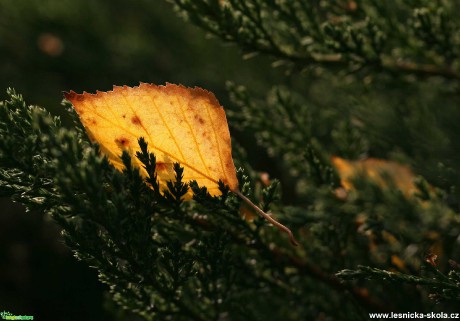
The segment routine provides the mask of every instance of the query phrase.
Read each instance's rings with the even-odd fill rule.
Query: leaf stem
[[[257,206],[248,198],[242,194],[239,190],[235,190],[237,191],[232,191],[251,207],[260,215],[280,230],[288,234],[290,241],[294,246],[298,246],[299,244],[297,240],[295,238],[291,230],[282,224],[277,221],[268,214],[263,211]]]

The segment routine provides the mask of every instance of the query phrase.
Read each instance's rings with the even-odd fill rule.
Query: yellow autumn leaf
[[[157,158],[156,169],[161,189],[166,189],[166,182],[175,179],[173,164],[178,161],[184,169],[184,181],[196,180],[199,185],[206,187],[211,195],[220,195],[217,182],[221,180],[234,191],[238,189],[235,167],[232,159],[230,136],[225,113],[213,94],[200,88],[191,88],[170,84],[159,86],[143,83],[136,87],[114,87],[113,91],[77,94],[72,91],[65,96],[74,106],[90,138],[98,143],[113,165],[120,171],[123,167],[120,158],[123,149],[134,155],[139,150],[138,139],[143,136],[151,150]],[[140,161],[134,156],[132,162],[142,169]],[[190,190],[185,198],[190,199],[192,195]],[[147,174],[143,168],[143,176]]]
[[[381,187],[388,188],[388,183],[390,183],[403,192],[404,195],[409,196],[413,195],[418,190],[414,183],[415,176],[409,167],[396,162],[372,158],[356,161],[351,161],[335,156],[330,159],[336,168],[341,179],[341,184],[346,190],[350,190],[354,188],[352,182],[353,178],[359,175],[364,175]]]
[[[211,195],[221,195],[217,182],[221,181],[258,213],[279,229],[289,234],[290,239],[293,244],[297,243],[290,230],[257,207],[239,191],[235,168],[231,153],[231,139],[224,110],[213,94],[200,88],[188,88],[180,85],[168,84],[164,86],[142,83],[138,87],[114,86],[113,91],[77,94],[73,91],[64,94],[66,99],[72,103],[90,139],[98,143],[101,150],[118,170],[123,170],[123,165],[120,159],[123,149],[133,156],[140,148],[137,140],[142,136],[148,144],[149,150],[156,155],[156,172],[161,190],[165,190],[167,182],[175,180],[174,163],[179,163],[184,168],[183,177],[184,182],[195,180],[201,186],[206,187]],[[132,157],[132,162],[141,169],[141,173],[144,177],[148,175],[137,157]],[[193,196],[190,190],[183,199],[188,200]]]

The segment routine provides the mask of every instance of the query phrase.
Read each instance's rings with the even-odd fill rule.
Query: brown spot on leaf
[[[121,148],[127,147],[129,144],[129,139],[128,139],[125,137],[120,137],[116,139],[115,138],[115,143]]]
[[[88,118],[88,123],[92,125],[97,125],[97,123],[96,119],[92,118]]]
[[[195,119],[202,125],[204,125],[205,122],[201,116],[197,115],[195,115]]]
[[[167,165],[165,163],[161,162],[156,162],[156,170],[159,171],[163,171],[167,170]]]
[[[126,118],[126,114],[123,114],[122,117],[123,118],[125,119]]]
[[[140,125],[142,124],[140,118],[136,115],[135,115],[131,118],[131,122],[135,125],[141,126]]]

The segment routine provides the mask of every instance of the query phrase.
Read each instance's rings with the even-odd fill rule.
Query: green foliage
[[[459,79],[458,74],[450,67],[458,52],[459,38],[457,21],[453,19],[458,6],[456,2],[442,1],[434,3],[430,1],[408,1],[400,0],[390,4],[374,1],[282,1],[204,0],[200,1],[182,0],[171,0],[194,23],[226,41],[236,43],[248,54],[268,54],[278,59],[277,64],[288,64],[295,68],[307,68],[320,66],[334,68],[349,68],[355,72],[363,68],[366,73],[378,71],[404,73],[418,73],[424,75],[440,75],[450,78]]]
[[[195,182],[183,182],[181,164],[175,164],[176,180],[168,183],[168,191],[160,191],[155,172],[155,158],[143,139],[138,140],[142,151],[136,155],[150,176],[142,179],[127,153],[120,156],[126,168],[122,173],[115,170],[87,139],[81,129],[65,129],[41,107],[29,107],[12,89],[0,109],[0,192],[29,207],[50,213],[63,229],[64,238],[77,257],[96,269],[117,303],[149,320],[368,320],[368,312],[399,311],[455,311],[460,299],[460,283],[458,274],[460,222],[458,188],[460,177],[458,110],[459,53],[458,3],[451,1],[394,1],[391,5],[381,1],[172,0],[181,14],[216,37],[235,44],[249,57],[259,53],[271,56],[276,66],[283,66],[290,76],[263,96],[232,82],[227,83],[231,104],[227,109],[231,128],[241,137],[254,136],[259,146],[267,151],[279,178],[270,182],[247,164],[251,160],[239,146],[234,147],[241,192],[266,211],[271,210],[282,223],[293,229],[301,244],[298,248],[291,247],[286,238],[262,219],[244,220],[240,214],[246,210],[224,184],[219,184],[223,196],[213,197]],[[398,189],[388,176],[386,188],[362,173],[352,180],[354,188],[348,191],[343,188],[340,176],[329,160],[334,155],[349,159],[376,157],[408,164],[419,176],[416,180],[417,191],[411,195]],[[194,201],[184,202],[180,199],[190,188],[194,193]]]
[[[197,194],[197,203],[182,203],[180,199],[187,191],[189,184],[181,182],[182,167],[175,165],[176,181],[168,184],[169,190],[163,196],[158,189],[154,172],[156,158],[148,152],[146,143],[141,139],[142,154],[137,155],[151,175],[148,180],[153,189],[149,188],[140,176],[138,169],[132,167],[129,155],[125,153],[121,156],[126,168],[122,174],[110,166],[106,158],[98,155],[97,148],[90,147],[78,132],[64,129],[42,109],[35,107],[27,107],[21,97],[10,90],[11,100],[2,105],[2,137],[10,137],[2,144],[2,185],[4,194],[15,197],[21,202],[49,212],[63,228],[65,240],[75,252],[76,256],[99,270],[101,281],[108,284],[115,300],[122,305],[150,319],[154,314],[160,317],[170,315],[177,319],[215,319],[229,305],[238,305],[239,296],[232,300],[226,300],[223,307],[223,298],[234,296],[233,291],[241,288],[241,282],[249,293],[261,291],[265,283],[274,282],[269,277],[265,282],[252,274],[260,272],[251,261],[259,261],[261,266],[267,264],[254,249],[241,250],[254,237],[263,237],[262,228],[256,231],[245,223],[239,216],[239,206],[234,197],[227,200],[222,197],[218,200],[210,197],[205,191]],[[231,266],[240,266],[246,273],[236,274]],[[13,143],[22,142],[21,149],[14,148]],[[195,302],[198,297],[202,299],[202,305]],[[14,150],[14,163],[10,158]],[[206,203],[207,207],[201,207],[199,203]]]
[[[358,279],[379,280],[390,282],[400,285],[403,284],[413,284],[423,286],[430,294],[431,298],[439,302],[451,301],[454,302],[459,300],[460,296],[460,290],[458,284],[460,280],[459,266],[455,261],[450,261],[453,269],[452,269],[447,276],[440,272],[438,268],[433,264],[434,262],[432,258],[427,258],[427,261],[422,264],[422,276],[417,276],[409,275],[397,272],[391,272],[379,269],[359,265],[357,270],[344,270],[337,274],[338,276],[344,279]]]

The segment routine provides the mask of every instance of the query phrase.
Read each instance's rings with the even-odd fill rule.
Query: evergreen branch
[[[267,247],[260,239],[257,234],[253,234],[254,237],[258,239],[258,241],[253,243],[252,247],[265,254],[268,258],[273,259],[281,266],[287,265],[297,268],[300,274],[309,276],[327,285],[331,288],[339,292],[349,292],[356,300],[362,306],[370,311],[386,312],[391,311],[391,308],[374,298],[370,297],[368,293],[362,289],[354,287],[349,284],[343,282],[338,278],[333,275],[324,272],[321,268],[317,266],[290,254],[276,247]],[[195,218],[194,221],[207,230],[213,230],[215,228],[211,222],[206,222]],[[233,240],[241,244],[246,244],[246,239],[241,237],[241,235],[237,233],[231,233]],[[192,187],[195,191],[197,187]],[[246,224],[241,225],[245,226]]]
[[[358,266],[357,270],[343,270],[336,274],[338,277],[344,280],[366,279],[367,280],[376,280],[395,283],[402,283],[420,285],[426,286],[436,292],[438,297],[451,300],[460,300],[460,283],[455,278],[453,274],[447,276],[443,274],[434,266],[430,263],[424,262],[423,268],[427,271],[427,276],[421,276],[409,275],[397,272],[392,272],[376,268],[365,266]]]
[[[392,73],[407,74],[405,75],[414,74],[419,76],[432,77],[441,77],[454,80],[460,80],[460,74],[449,66],[442,66],[431,64],[422,64],[401,60],[396,61],[390,58],[383,57],[381,59],[381,63],[370,67],[375,69],[376,71],[380,70]],[[316,64],[323,67],[335,67],[344,68],[348,65],[348,61],[344,59],[341,55],[334,55],[326,56],[316,55],[313,57],[284,57],[298,64],[307,65],[311,64],[315,65]]]
[[[287,253],[276,247],[266,248],[263,242],[258,241],[251,246],[264,253],[269,253],[268,257],[272,258],[282,266],[284,262],[289,266],[296,267],[301,275],[306,275],[327,285],[336,291],[340,292],[349,292],[356,300],[359,304],[369,311],[386,312],[392,311],[390,307],[370,296],[367,291],[365,291],[361,288],[356,288],[349,284],[345,283],[338,278],[331,274],[326,273],[319,267],[297,257]],[[214,229],[211,223],[195,219],[197,224],[206,229]],[[233,239],[239,243],[243,244],[247,241],[237,234],[232,233]]]
[[[413,62],[407,61],[395,61],[388,59],[383,59],[382,68],[390,72],[396,72],[406,74],[415,74],[421,76],[428,76],[426,77],[439,76],[448,79],[456,80],[460,80],[460,74],[454,70],[449,66],[441,66],[430,64],[418,64]]]
[[[211,34],[225,41],[238,45],[246,52],[264,54],[276,59],[291,63],[298,68],[319,67],[332,69],[357,70],[355,64],[360,66],[359,70],[365,68],[369,71],[402,75],[413,74],[417,76],[428,77],[436,76],[454,80],[460,80],[460,74],[452,67],[452,63],[457,57],[452,45],[452,23],[441,9],[436,14],[425,8],[415,10],[415,28],[430,46],[437,46],[439,56],[445,56],[447,64],[415,62],[406,57],[394,57],[390,48],[383,46],[382,39],[392,37],[396,41],[408,41],[388,30],[384,33],[375,21],[380,21],[383,17],[373,16],[361,21],[352,16],[346,7],[337,6],[333,8],[323,3],[324,10],[339,10],[344,17],[344,23],[338,23],[331,19],[325,19],[323,30],[319,29],[318,15],[311,14],[319,9],[305,3],[269,1],[261,2],[257,0],[244,1],[234,0],[217,4],[212,1],[202,0],[199,5],[189,0],[172,0],[180,10],[186,13],[193,22]],[[371,1],[368,8],[364,6],[363,10],[373,12],[374,8],[379,12],[380,4]],[[304,28],[300,16],[314,28],[310,29]],[[413,9],[400,4],[408,15]],[[304,38],[311,39],[308,45],[301,45]],[[293,34],[292,26],[287,22],[294,22],[297,31]],[[411,32],[410,28],[405,27],[405,37]],[[270,31],[265,27],[271,25]]]

